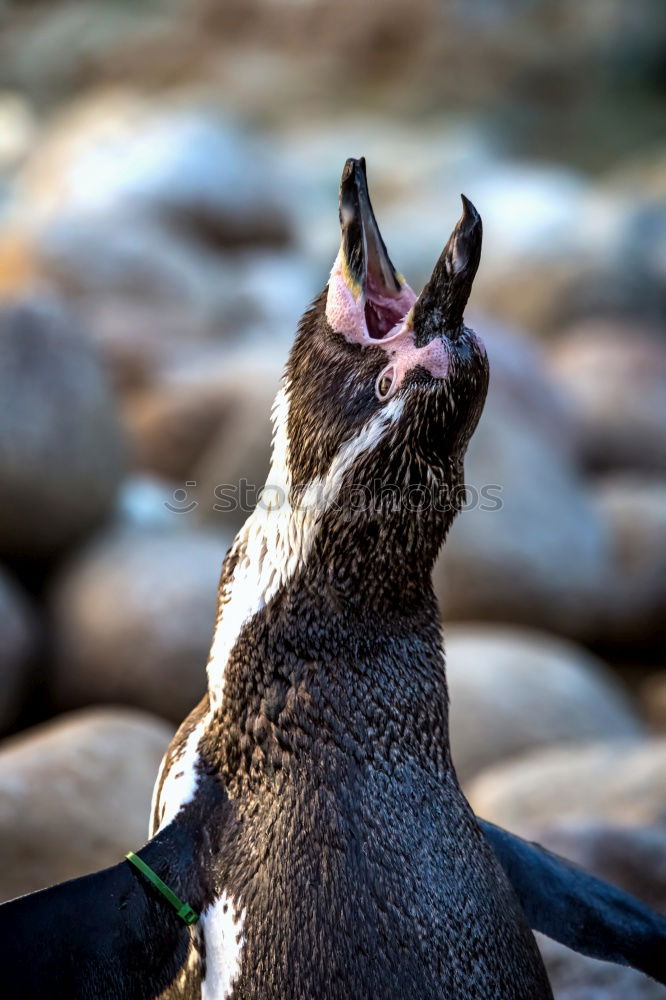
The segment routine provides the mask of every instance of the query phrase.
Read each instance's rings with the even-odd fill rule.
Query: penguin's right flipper
[[[489,822],[479,819],[479,825],[511,883],[532,929],[536,930],[576,951],[594,958],[632,967],[645,973],[659,982],[666,984],[666,917],[652,910],[632,895],[609,884],[535,843],[529,842]]]
[[[186,959],[190,942],[190,929],[150,883],[126,861],[104,870],[27,895],[0,906],[0,994],[4,1000],[35,1000],[42,997],[51,1000],[155,1000],[175,978]],[[189,861],[190,848],[181,831],[165,831],[138,853],[166,880],[170,871]]]

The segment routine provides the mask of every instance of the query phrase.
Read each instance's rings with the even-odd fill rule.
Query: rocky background
[[[666,909],[666,191],[664,9],[659,0],[537,0],[521,4],[288,0],[175,0],[133,3],[32,0],[3,6],[0,40],[0,728],[0,899],[112,863],[144,840],[152,781],[174,727],[201,696],[221,558],[246,513],[215,511],[218,484],[262,484],[267,467],[270,405],[298,316],[324,282],[337,248],[337,182],[346,156],[366,154],[376,211],[394,261],[418,289],[459,213],[459,191],[472,197],[485,220],[485,250],[469,317],[487,342],[492,368],[490,396],[467,461],[467,480],[478,492],[492,485],[500,504],[473,505],[457,521],[436,575],[447,631],[454,750],[460,776],[477,812],[543,843]],[[545,940],[542,944],[559,1000],[653,1000],[666,992],[637,974],[581,958]]]

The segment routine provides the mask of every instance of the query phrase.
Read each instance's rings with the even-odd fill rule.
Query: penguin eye
[[[396,380],[395,368],[391,365],[380,373],[377,379],[375,387],[375,391],[378,399],[383,402],[389,398],[393,391]]]

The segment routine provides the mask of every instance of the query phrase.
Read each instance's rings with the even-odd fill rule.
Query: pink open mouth
[[[410,287],[405,285],[397,295],[388,294],[369,266],[365,287],[364,317],[368,337],[373,340],[380,340],[386,338],[399,325],[404,321],[416,298]]]

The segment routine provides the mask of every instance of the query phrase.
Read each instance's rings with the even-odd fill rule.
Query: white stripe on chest
[[[271,469],[259,504],[237,536],[228,558],[237,558],[237,564],[220,597],[216,625],[207,669],[211,705],[217,707],[221,702],[226,668],[232,651],[243,628],[297,572],[305,564],[317,534],[320,515],[337,497],[346,474],[360,454],[369,450],[376,444],[389,426],[400,417],[404,403],[400,398],[394,399],[361,427],[359,431],[342,445],[326,473],[309,484],[294,508],[290,502],[292,479],[289,464],[288,422],[289,408],[289,393],[287,385],[278,392],[273,413],[275,431]]]
[[[202,914],[200,922],[205,942],[205,962],[206,974],[201,986],[201,1000],[223,1000],[230,995],[240,972],[242,951],[244,939],[243,928],[245,917],[245,912],[238,913],[231,898],[225,893]]]

